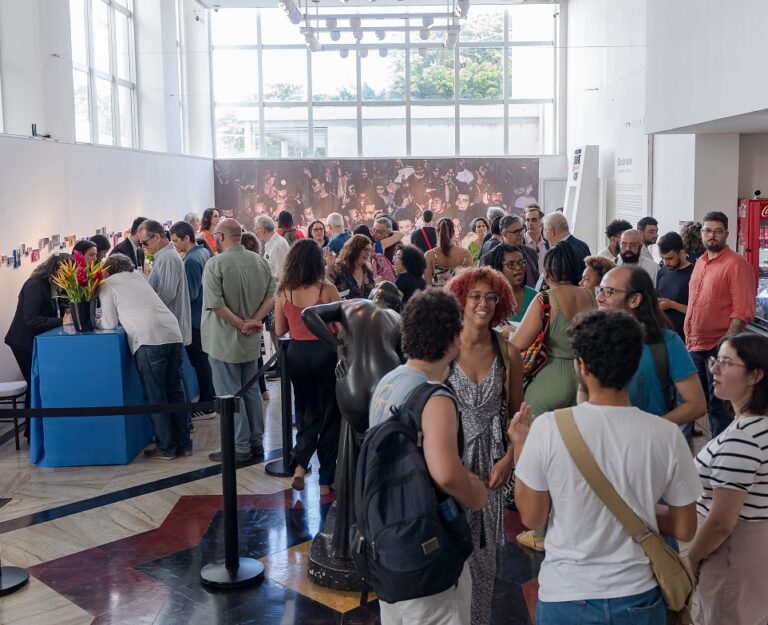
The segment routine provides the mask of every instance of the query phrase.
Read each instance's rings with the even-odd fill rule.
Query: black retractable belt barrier
[[[206,564],[201,570],[201,583],[219,589],[231,589],[245,586],[255,582],[263,577],[264,565],[256,559],[239,556],[239,546],[235,455],[234,414],[238,409],[241,398],[257,381],[264,371],[278,359],[277,352],[259,370],[234,396],[217,396],[214,403],[216,410],[220,416],[221,450],[224,534],[224,561]]]
[[[272,476],[281,477],[288,477],[293,474],[291,456],[291,452],[293,444],[292,433],[292,414],[291,385],[286,366],[286,354],[290,338],[283,337],[279,340],[280,346],[280,366],[281,399],[282,454],[282,458],[274,460],[265,465],[265,471]]]

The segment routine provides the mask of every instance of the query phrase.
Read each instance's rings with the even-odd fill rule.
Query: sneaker
[[[242,463],[249,462],[252,458],[252,454],[249,452],[235,452],[235,463]],[[222,458],[222,452],[220,451],[209,453],[209,460],[216,462],[221,462]]]
[[[162,454],[156,447],[151,449],[144,449],[144,456],[150,459],[163,460],[174,460],[177,456],[169,456]]]
[[[193,449],[190,449],[182,451],[177,455],[185,457],[192,456],[193,454]]]
[[[264,459],[264,449],[263,444],[259,443],[251,446],[251,454],[254,459]]]
[[[192,418],[199,420],[206,420],[213,419],[216,415],[215,410],[199,410],[192,412]]]

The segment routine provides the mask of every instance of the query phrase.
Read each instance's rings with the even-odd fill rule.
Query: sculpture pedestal
[[[331,507],[327,515],[323,526],[312,542],[309,555],[308,574],[311,580],[318,585],[338,590],[362,592],[368,588],[366,583],[357,572],[352,561],[333,557],[331,553],[332,538],[334,530],[336,513],[336,502]]]

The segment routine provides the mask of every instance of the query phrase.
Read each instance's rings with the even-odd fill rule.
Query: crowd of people
[[[341,418],[333,389],[336,353],[308,329],[301,314],[308,306],[369,297],[377,283],[393,282],[402,300],[402,349],[408,361],[379,382],[371,405],[397,407],[421,381],[447,382],[451,391],[429,398],[422,415],[424,456],[437,489],[467,510],[474,548],[463,573],[445,593],[389,605],[382,600],[382,623],[489,623],[496,579],[497,546],[504,541],[504,507],[516,507],[529,530],[516,537],[525,548],[546,553],[539,577],[538,624],[628,623],[642,613],[643,623],[664,623],[665,605],[644,552],[600,502],[574,465],[558,431],[554,411],[568,409],[602,472],[644,522],[677,549],[679,541],[689,542],[688,559],[699,580],[699,624],[766,625],[768,576],[758,573],[768,550],[768,339],[744,333],[754,314],[754,274],[745,260],[728,246],[728,217],[719,211],[660,238],[656,219],[614,220],[606,227],[607,246],[597,254],[574,236],[563,212],[544,213],[536,202],[510,211],[488,187],[480,196],[423,192],[419,168],[390,198],[369,181],[377,203],[354,223],[339,212],[340,205],[321,180],[311,180],[316,199],[295,226],[295,207],[278,180],[273,187],[282,209],[276,217],[257,211],[242,223],[212,208],[174,224],[167,233],[158,221],[137,217],[127,238],[106,257],[107,279],[99,292],[102,328],[124,327],[150,404],[182,403],[186,396],[181,365],[184,348],[197,373],[201,401],[236,392],[259,368],[264,330],[273,341],[289,333],[291,340],[283,363],[295,389],[297,418],[292,487],[302,491],[311,456],[317,453],[322,494],[333,489]],[[6,338],[27,378],[34,335],[64,322],[50,298],[50,278],[63,258],[56,255],[37,269],[20,292],[17,314]],[[236,462],[263,458],[265,388],[252,387],[235,416]],[[189,414],[152,414],[156,445],[144,452],[149,458],[167,460],[193,453]],[[711,439],[694,460],[689,443],[695,421],[707,415]],[[107,254],[97,241],[81,241],[76,249],[93,262]],[[452,206],[471,219],[457,221],[445,207]],[[377,409],[372,425],[392,413]],[[649,249],[658,243],[659,261]]]

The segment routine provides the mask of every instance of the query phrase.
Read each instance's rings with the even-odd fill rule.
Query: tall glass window
[[[311,7],[311,25],[329,29],[339,28],[332,40],[326,31],[320,41],[330,47],[320,51],[308,51],[301,30],[306,24],[293,25],[281,9],[222,9],[212,13],[212,85],[217,156],[238,157],[468,156],[531,155],[555,153],[557,142],[557,61],[556,46],[558,5],[472,5],[454,50],[442,46],[446,34],[423,17],[423,13],[436,13],[435,6],[414,4],[359,8],[364,24],[360,46],[341,50],[337,47],[355,43],[353,25],[334,15],[348,10],[335,7]],[[388,17],[377,22],[365,21],[365,16],[375,12]],[[386,32],[373,30],[374,24]]]
[[[70,0],[70,17],[75,115],[75,137],[77,142],[89,142],[126,147],[134,147],[136,143],[136,94],[133,31],[133,0]]]

